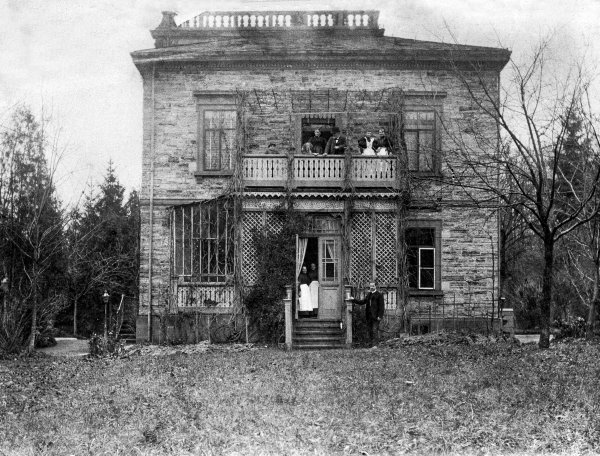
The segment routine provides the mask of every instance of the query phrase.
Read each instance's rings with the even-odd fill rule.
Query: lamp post
[[[107,291],[105,290],[102,296],[104,303],[104,334],[105,340],[107,337],[107,307],[109,299],[109,295]]]

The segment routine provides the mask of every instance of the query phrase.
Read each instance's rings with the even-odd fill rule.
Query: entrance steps
[[[307,318],[295,320],[293,324],[292,347],[294,349],[312,350],[345,348],[345,332],[341,328],[341,320],[331,319],[325,319]]]

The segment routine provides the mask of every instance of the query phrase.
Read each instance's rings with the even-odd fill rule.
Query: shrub
[[[518,288],[514,302],[514,309],[516,324],[520,329],[531,329],[538,328],[541,323],[540,301],[542,296],[540,283],[527,281]]]
[[[581,338],[585,337],[586,329],[586,322],[584,318],[580,317],[574,318],[568,318],[564,320],[560,319],[555,321],[554,325],[557,330],[555,334],[555,339],[572,338]]]
[[[285,294],[285,285],[295,284],[295,236],[303,230],[305,222],[303,216],[291,210],[279,212],[279,215],[283,221],[283,227],[278,233],[267,229],[263,231],[255,230],[252,237],[257,255],[257,265],[258,279],[245,299],[245,304],[253,327],[257,329],[260,338],[266,342],[277,343],[284,332],[285,319],[284,321],[282,300]]]
[[[89,341],[90,356],[95,357],[117,357],[124,353],[124,342],[117,337],[113,332],[109,332],[107,337],[102,336],[104,335],[93,334]]]

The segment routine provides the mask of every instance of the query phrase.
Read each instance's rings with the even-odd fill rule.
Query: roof
[[[326,63],[330,66],[340,63],[366,64],[370,62],[387,65],[408,65],[423,62],[442,64],[471,63],[486,64],[500,70],[510,59],[510,51],[506,49],[435,42],[384,36],[384,30],[379,28],[377,22],[379,12],[374,11],[360,12],[354,16],[366,17],[362,26],[349,26],[347,18],[353,14],[335,11],[313,17],[330,17],[330,25],[316,27],[300,22],[306,16],[310,22],[310,14],[273,14],[272,18],[289,17],[289,26],[282,26],[274,19],[269,27],[259,27],[256,21],[252,27],[248,18],[246,28],[240,18],[257,17],[251,14],[239,13],[234,14],[222,13],[228,20],[228,27],[215,27],[214,21],[210,27],[206,17],[213,18],[216,13],[205,13],[194,19],[195,27],[177,27],[173,19],[174,13],[165,12],[160,26],[151,32],[156,41],[156,48],[131,53],[135,65],[160,62],[219,62],[223,63],[264,62],[292,64]],[[241,26],[237,28],[236,18]]]

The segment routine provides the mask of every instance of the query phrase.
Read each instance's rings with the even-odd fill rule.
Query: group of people
[[[343,155],[347,147],[346,138],[342,135],[338,127],[332,127],[332,135],[327,141],[321,134],[320,129],[316,129],[313,136],[302,146],[302,153],[316,155]],[[361,155],[368,156],[386,156],[392,153],[393,149],[393,145],[391,140],[386,134],[385,129],[381,128],[378,131],[378,136],[373,136],[371,131],[367,131],[365,135],[358,140],[358,145],[361,151]]]
[[[386,156],[392,153],[393,148],[391,139],[386,134],[384,129],[380,128],[378,132],[378,136],[374,137],[370,131],[366,131],[366,135],[358,140],[358,144],[361,150],[361,154],[367,156]]]
[[[301,318],[311,317],[315,318],[318,317],[319,297],[319,287],[318,274],[316,264],[312,263],[310,266],[310,272],[306,266],[302,266],[301,272],[298,278],[298,316]]]
[[[327,141],[321,134],[320,129],[316,129],[313,136],[303,145],[302,150],[303,154],[324,155],[344,155],[346,148],[346,138],[341,135],[341,130],[337,127],[332,127],[332,135]]]
[[[318,318],[319,294],[319,287],[318,274],[316,265],[312,262],[309,272],[307,266],[302,266],[301,271],[298,277],[298,318]],[[379,326],[384,314],[385,307],[383,295],[378,290],[376,284],[373,282],[369,284],[369,291],[363,299],[357,299],[351,296],[348,298],[354,303],[358,305],[366,305],[365,313],[370,342],[372,346],[376,346],[379,339]]]

